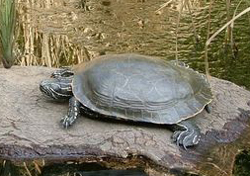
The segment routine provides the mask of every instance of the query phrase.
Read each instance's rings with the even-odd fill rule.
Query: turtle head
[[[56,100],[68,100],[73,95],[72,91],[72,87],[71,85],[72,81],[72,77],[60,77],[56,78],[53,78],[45,80],[43,80],[40,84],[40,89],[43,94],[51,99]]]

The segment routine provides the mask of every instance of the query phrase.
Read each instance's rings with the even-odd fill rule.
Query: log
[[[150,167],[156,170],[173,174],[178,173],[194,173],[199,174],[228,176],[232,175],[235,157],[240,150],[249,147],[250,131],[249,132],[250,96],[250,92],[230,82],[212,77],[211,80],[211,85],[214,96],[214,100],[211,104],[211,113],[203,112],[193,118],[201,129],[202,137],[200,144],[187,150],[177,146],[171,140],[172,132],[165,126],[131,123],[126,123],[118,121],[103,120],[86,117],[79,118],[77,123],[70,128],[66,130],[61,127],[59,123],[60,119],[66,114],[68,107],[68,103],[57,103],[47,100],[42,94],[39,89],[39,84],[41,80],[49,77],[54,68],[38,67],[25,67],[15,66],[9,69],[0,68],[0,154],[0,159],[5,159],[13,161],[25,161],[37,159],[43,159],[47,161],[72,160],[80,160],[86,162],[102,162],[111,163],[109,167],[114,168],[121,166],[126,167],[139,166]]]

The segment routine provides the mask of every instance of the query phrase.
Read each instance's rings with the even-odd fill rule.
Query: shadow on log
[[[250,131],[249,127],[250,101],[250,92],[230,82],[214,78],[211,79],[211,84],[214,96],[214,100],[211,104],[212,112],[209,114],[204,112],[195,117],[195,119],[202,132],[202,139],[199,145],[186,151],[172,143],[170,139],[172,132],[163,126],[126,123],[88,118],[80,118],[72,128],[65,130],[60,127],[59,122],[62,117],[66,114],[68,105],[48,101],[41,93],[38,86],[41,80],[48,78],[54,69],[42,67],[18,67],[16,66],[9,70],[0,68],[0,100],[1,104],[0,113],[0,158],[15,161],[20,161],[38,159],[44,159],[48,161],[63,160],[78,160],[88,162],[100,162],[113,163],[109,167],[114,168],[118,167],[149,166],[164,172],[175,173],[192,173],[222,176],[231,176],[236,155],[242,149],[249,147]]]

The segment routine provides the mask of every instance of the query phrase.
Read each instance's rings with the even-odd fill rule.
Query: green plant
[[[13,52],[15,27],[16,19],[15,0],[0,0],[0,46],[2,57],[2,61],[5,68],[9,68],[13,65],[14,61],[15,58]]]

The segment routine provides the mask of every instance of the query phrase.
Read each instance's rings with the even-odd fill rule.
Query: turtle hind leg
[[[65,128],[67,128],[73,124],[79,116],[80,114],[80,110],[81,104],[75,97],[71,97],[69,100],[69,109],[67,114],[61,121],[62,126]]]
[[[181,122],[176,125],[177,128],[172,136],[173,141],[179,146],[181,145],[185,148],[183,149],[187,149],[187,147],[189,147],[197,145],[199,143],[201,135],[200,134],[200,130],[198,126],[190,119]]]

